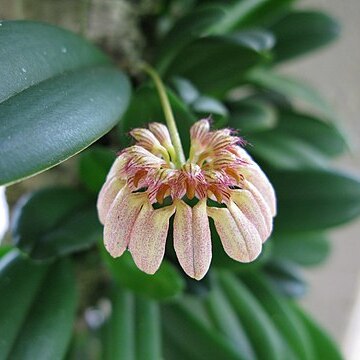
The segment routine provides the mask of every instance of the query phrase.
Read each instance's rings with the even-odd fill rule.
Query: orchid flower
[[[131,133],[137,142],[134,146],[124,149],[115,161],[100,192],[98,200],[98,211],[100,220],[104,225],[104,240],[106,249],[114,257],[121,256],[125,250],[129,249],[136,264],[142,271],[151,274],[155,273],[163,259],[170,218],[175,214],[173,229],[174,248],[181,266],[190,277],[201,279],[208,271],[211,259],[211,237],[208,216],[213,219],[225,251],[231,258],[243,262],[251,262],[261,253],[262,244],[269,236],[272,230],[272,219],[275,214],[275,198],[273,188],[263,172],[254,162],[244,149],[239,146],[242,142],[241,138],[234,136],[229,129],[210,131],[210,120],[204,119],[195,123],[190,130],[191,144],[189,159],[178,169],[173,163],[174,149],[167,126],[159,123],[151,123],[148,129],[134,129]],[[168,197],[171,204],[155,209],[154,204],[162,205]],[[192,207],[185,201],[197,199],[196,205]]]
[[[273,188],[264,173],[241,146],[245,143],[228,129],[211,131],[209,119],[203,119],[194,123],[190,130],[191,145],[188,159],[185,161],[175,123],[168,122],[168,127],[160,123],[150,123],[148,129],[138,128],[132,130],[131,135],[136,140],[136,144],[123,150],[115,161],[99,194],[97,206],[100,221],[104,226],[104,245],[112,257],[120,257],[128,248],[138,268],[149,274],[154,274],[161,264],[164,254],[170,219],[173,215],[173,234],[174,248],[180,264],[187,275],[198,280],[204,277],[209,268],[212,256],[212,247],[209,217],[213,219],[217,233],[228,256],[240,262],[251,262],[260,254],[263,242],[268,238],[272,230],[272,222],[276,212],[276,202]]]

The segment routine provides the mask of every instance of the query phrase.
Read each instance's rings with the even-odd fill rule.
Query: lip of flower
[[[178,169],[175,165],[175,153],[167,127],[159,123],[151,123],[148,129],[134,129],[131,134],[137,142],[134,146],[124,149],[115,161],[99,194],[97,206],[99,218],[104,227],[104,243],[107,250],[113,257],[121,256],[125,250],[129,249],[136,264],[143,271],[150,274],[156,273],[163,259],[170,218],[174,215],[174,246],[179,262],[183,269],[190,277],[200,280],[208,271],[212,257],[209,218],[212,218],[226,253],[232,258],[241,262],[251,262],[261,253],[262,243],[271,235],[273,218],[276,214],[276,201],[274,191],[267,177],[244,149],[239,146],[243,144],[241,138],[233,135],[229,129],[211,131],[209,119],[202,119],[194,124],[190,130],[191,144],[189,160]],[[162,204],[167,197],[172,204],[154,209],[153,204]],[[186,203],[186,199],[191,200],[196,199],[197,203],[192,207]]]

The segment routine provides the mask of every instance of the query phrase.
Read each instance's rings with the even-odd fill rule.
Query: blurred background
[[[344,131],[350,139],[352,145],[351,152],[338,161],[338,167],[353,172],[360,172],[360,124],[359,120],[360,108],[360,49],[358,45],[360,33],[360,2],[356,0],[303,0],[298,3],[299,7],[323,10],[335,17],[342,26],[340,39],[327,48],[297,61],[282,68],[283,73],[300,77],[314,86],[332,105],[339,118],[342,122]],[[351,224],[336,230],[331,234],[333,250],[328,260],[324,265],[312,269],[306,275],[310,283],[309,291],[303,302],[305,306],[313,315],[331,334],[341,345],[347,359],[359,359],[360,349],[360,264],[359,260],[360,248],[359,236],[360,232],[360,221],[356,221]]]

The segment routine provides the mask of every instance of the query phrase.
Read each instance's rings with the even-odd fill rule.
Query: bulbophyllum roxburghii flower
[[[276,211],[276,202],[273,187],[263,172],[242,147],[243,141],[228,129],[211,131],[209,121],[205,118],[195,123],[190,130],[191,144],[189,159],[180,167],[176,167],[174,160],[176,154],[167,127],[159,123],[151,123],[148,129],[134,129],[131,133],[137,144],[122,151],[115,161],[99,194],[97,206],[100,220],[104,226],[104,241],[107,251],[114,257],[120,257],[128,248],[136,264],[143,271],[150,274],[156,273],[163,259],[170,218],[174,215],[173,236],[175,249],[180,265],[189,276],[198,280],[207,273],[211,260],[211,236],[209,224],[209,216],[213,219],[217,231],[221,239],[225,252],[232,258],[241,262],[250,262],[257,258],[261,251],[263,242],[268,238],[272,230],[272,224]]]

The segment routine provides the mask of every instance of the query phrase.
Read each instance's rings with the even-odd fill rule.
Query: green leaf
[[[292,305],[294,310],[296,311],[299,317],[303,322],[306,327],[312,341],[315,354],[314,359],[340,360],[344,359],[339,349],[330,337],[299,307],[293,303]]]
[[[79,158],[79,171],[80,177],[82,182],[88,190],[96,194],[99,192],[103,184],[105,183],[106,177],[110,169],[110,168],[116,157],[115,152],[112,151],[104,147],[98,146],[93,146],[87,150],[82,153]]]
[[[111,315],[101,330],[102,350],[102,354],[101,359],[108,360],[116,360],[120,359],[133,360],[157,360],[162,358],[161,351],[161,326],[159,305],[153,301],[139,297],[121,288],[115,287],[112,292],[111,300],[112,306],[112,310]]]
[[[9,245],[1,245],[0,248],[0,260],[3,257],[12,250],[13,250],[13,247]]]
[[[205,299],[204,304],[207,310],[208,314],[217,330],[229,339],[232,343],[235,349],[241,353],[245,359],[255,359],[255,354],[251,344],[247,336],[246,331],[243,326],[240,319],[237,317],[235,312],[225,295],[218,286],[212,288],[210,293]]]
[[[277,291],[287,297],[300,297],[305,294],[307,289],[306,284],[300,274],[298,268],[295,264],[290,261],[286,259],[279,261],[280,260],[271,261],[265,265],[264,270],[267,276],[271,282],[275,287]]]
[[[184,48],[181,51],[167,69],[166,76],[179,75],[189,79],[203,93],[215,96],[222,96],[229,90],[240,83],[244,77],[244,73],[252,67],[266,60],[267,51],[269,48],[269,41],[264,41],[262,36],[254,36],[252,33],[246,32],[223,36],[211,36],[195,40]]]
[[[271,104],[267,102],[262,100],[250,99],[245,100],[230,104],[230,112],[231,114],[229,122],[229,127],[239,129],[242,134],[246,135],[250,133],[267,130],[273,128],[277,121],[275,108]]]
[[[328,228],[345,223],[360,215],[360,180],[347,174],[330,170],[317,170],[285,171],[273,171],[268,173],[276,191],[278,203],[278,214],[275,220],[276,229],[283,231],[308,231]]]
[[[107,253],[105,249],[102,249],[103,258],[114,279],[123,287],[127,288],[140,295],[154,299],[165,299],[179,294],[184,289],[184,283],[183,279],[176,269],[171,264],[164,260],[158,271],[153,275],[147,274],[138,269],[129,252],[125,252],[121,257],[114,259]]]
[[[250,13],[248,15],[241,23],[240,26],[241,28],[246,27],[263,26],[267,26],[272,23],[279,18],[283,16],[283,14],[288,12],[291,5],[297,0],[269,0],[264,2]]]
[[[240,353],[234,350],[232,345],[229,340],[210,327],[204,320],[199,313],[198,308],[194,309],[194,302],[188,303],[187,299],[185,298],[173,304],[167,304],[162,307],[162,318],[164,346],[164,357],[167,359],[186,359],[199,360],[216,359],[239,360],[246,359],[240,351]],[[181,354],[180,358],[178,354]]]
[[[111,65],[108,58],[86,41],[65,30],[45,24],[25,21],[3,21],[0,30],[0,71],[3,75],[0,87],[0,152],[8,155],[0,158],[0,184],[9,184],[43,171],[65,160],[88,146],[106,133],[116,124],[126,108],[130,97],[130,86],[126,77]]]
[[[44,260],[87,249],[93,245],[101,236],[101,227],[97,219],[96,209],[92,198],[88,195],[77,190],[68,188],[50,188],[37,191],[23,198],[17,205],[15,211],[13,225],[13,240],[16,245],[34,259],[40,260]]]
[[[253,69],[247,74],[246,79],[248,82],[257,86],[262,89],[278,93],[286,98],[288,98],[292,101],[298,102],[300,100],[308,106],[313,108],[331,119],[334,117],[333,112],[330,105],[320,96],[318,92],[309,86],[302,83],[298,80],[283,75],[279,75],[263,68],[258,67],[258,68]]]
[[[271,27],[271,31],[274,32],[277,41],[274,49],[275,59],[278,62],[291,59],[300,55],[302,55],[324,46],[333,41],[338,37],[340,30],[339,24],[331,17],[324,13],[312,11],[299,11],[289,13],[277,22]]]
[[[275,232],[272,236],[273,250],[272,254],[275,259],[279,259],[288,260],[302,266],[312,266],[317,265],[325,261],[329,255],[331,246],[327,237],[324,233],[318,232],[297,232],[281,233]]]
[[[258,358],[263,359],[282,359],[285,349],[280,335],[268,316],[254,296],[250,293],[244,285],[230,273],[221,270],[218,275],[220,288],[223,291],[232,307],[241,321],[253,346],[253,348]]]
[[[111,299],[111,314],[101,329],[101,358],[104,360],[112,360],[121,359],[134,360],[136,359],[135,334],[135,310],[134,297],[132,293],[120,288],[116,287],[112,290]]]
[[[258,157],[277,168],[299,169],[310,167],[324,167],[327,163],[328,158],[338,155],[344,152],[347,146],[344,137],[333,123],[323,121],[315,117],[304,114],[288,111],[280,111],[277,125],[273,129],[252,135],[248,138],[253,146],[249,150]]]
[[[62,359],[65,355],[71,336],[75,316],[76,298],[74,279],[69,260],[63,260],[50,266],[46,265],[36,265],[24,258],[15,250],[0,260],[0,288],[1,292],[0,307],[1,322],[0,327],[0,359],[12,358],[17,359]]]
[[[146,127],[146,124],[150,122],[161,122],[166,123],[158,94],[156,90],[153,86],[141,86],[135,93],[133,97],[128,110],[124,116],[122,123],[119,126],[121,143],[123,147],[129,146],[129,138],[125,135],[132,129],[138,127]],[[182,124],[178,128],[185,153],[186,155],[188,153],[190,146],[190,139],[189,132],[190,128],[197,118],[190,112],[187,105],[182,101],[168,88],[167,92],[172,109],[176,120],[178,124]]]
[[[288,303],[266,280],[260,273],[252,272],[242,277],[242,279],[265,310],[270,317],[273,323],[281,334],[286,343],[296,355],[297,359],[308,360],[315,359],[313,352],[311,340],[303,324],[297,317]]]

